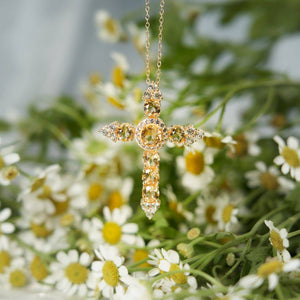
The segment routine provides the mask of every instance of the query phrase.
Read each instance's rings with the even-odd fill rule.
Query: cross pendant
[[[148,87],[143,96],[145,119],[140,122],[136,128],[131,124],[114,122],[101,129],[101,133],[110,139],[114,142],[121,141],[126,142],[131,141],[135,138],[138,145],[144,150],[143,159],[144,166],[142,178],[143,184],[141,206],[148,218],[151,219],[160,206],[159,191],[159,165],[160,159],[158,150],[164,146],[168,140],[178,146],[186,145],[190,145],[198,140],[203,138],[203,131],[195,128],[191,125],[183,126],[177,125],[167,128],[163,121],[159,118],[161,105],[162,95],[159,89],[155,83],[151,83]]]

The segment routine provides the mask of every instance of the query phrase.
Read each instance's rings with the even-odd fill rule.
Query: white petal
[[[277,135],[273,137],[273,139],[280,147],[284,147],[285,146],[285,142],[284,141],[280,136]]]
[[[291,257],[291,256],[288,250],[284,249],[282,252],[282,256],[283,262],[287,263],[288,262],[290,261]]]
[[[261,161],[257,161],[255,165],[258,170],[262,172],[266,172],[267,170],[266,164],[263,162]]]
[[[270,220],[265,220],[264,222],[267,227],[271,230],[275,229],[274,228],[273,222]]]
[[[70,262],[78,262],[79,255],[78,254],[77,250],[70,250],[68,253],[69,259],[70,257]]]
[[[4,208],[4,209],[0,211],[0,222],[2,222],[8,219],[11,215],[11,209],[9,208]]]
[[[9,154],[8,154],[3,157],[5,164],[9,165],[14,164],[20,160],[20,156],[16,153],[11,153]]]
[[[292,148],[293,149],[298,149],[299,145],[299,141],[297,140],[298,139],[292,136],[290,136],[289,138],[288,136],[287,143],[288,147]]]
[[[276,158],[272,161],[277,165],[282,165],[285,161],[283,157],[279,155],[280,156],[274,157]]]
[[[94,261],[96,262],[93,262],[91,267],[93,271],[98,272],[102,272],[103,267],[104,263],[99,261]]]
[[[284,228],[279,231],[279,232],[282,239],[288,238],[287,237],[288,233],[286,229]]]
[[[68,265],[70,263],[70,259],[68,255],[64,252],[62,252],[62,251],[58,253],[56,257],[58,261],[64,265]]]
[[[123,227],[122,225],[122,232],[127,233],[136,233],[138,230],[138,225],[134,223],[127,223],[129,224],[125,224]]]
[[[295,169],[295,176],[294,176],[297,182],[299,182],[300,180],[300,167],[299,167]]]
[[[281,168],[282,173],[284,174],[288,174],[289,170],[290,170],[290,166],[286,163],[284,163]]]
[[[89,257],[88,253],[85,252],[81,254],[79,259],[79,263],[84,266],[87,266],[90,262],[90,255]]]
[[[190,286],[194,289],[197,289],[197,282],[196,278],[192,276],[188,276],[187,281]]]
[[[268,276],[268,282],[269,280],[268,288],[270,291],[274,290],[274,289],[278,283],[279,280],[277,274],[273,273],[272,274]]]
[[[5,234],[9,234],[13,232],[14,232],[15,228],[15,227],[12,223],[4,222],[6,223],[2,223],[1,226],[1,231]]]
[[[290,272],[296,270],[300,267],[300,259],[291,259],[290,261],[284,264],[283,269],[284,272]]]
[[[135,244],[136,240],[136,236],[134,235],[127,234],[123,234],[121,238],[121,240],[125,243],[129,245],[131,245]]]
[[[254,289],[258,287],[263,283],[263,279],[260,277],[256,275],[249,275],[240,279],[239,284],[242,287],[248,289]]]
[[[179,256],[177,252],[173,250],[168,250],[167,253],[167,258],[170,263],[177,264],[179,263]]]
[[[158,268],[154,268],[152,269],[148,272],[149,276],[153,277],[159,274],[160,272]]]
[[[125,266],[121,266],[120,268],[119,266],[119,270],[118,268],[120,276],[127,276],[128,275],[128,271],[126,267]]]
[[[160,261],[158,266],[160,270],[167,272],[169,272],[171,265],[167,260],[162,260]]]
[[[104,217],[107,221],[111,221],[112,217],[110,211],[111,210],[107,207],[104,207],[103,212]]]
[[[78,291],[78,295],[81,297],[85,296],[87,293],[87,286],[85,284],[81,284],[79,287]]]

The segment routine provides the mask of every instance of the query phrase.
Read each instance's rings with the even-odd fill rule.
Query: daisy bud
[[[235,255],[232,253],[228,253],[227,257],[226,258],[226,262],[228,266],[232,266],[234,264],[235,260]]]
[[[190,245],[185,243],[180,243],[177,245],[177,249],[184,257],[189,258],[192,256],[194,251],[193,246]]]
[[[77,239],[76,246],[77,247],[81,250],[79,251],[84,251],[89,252],[90,247],[89,243],[86,239],[82,238],[78,240]]]
[[[188,239],[191,240],[195,239],[196,238],[200,235],[201,231],[200,229],[195,227],[195,228],[190,229],[187,234]]]

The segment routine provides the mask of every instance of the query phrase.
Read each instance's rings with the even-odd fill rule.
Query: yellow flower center
[[[120,102],[120,100],[114,97],[110,96],[107,99],[109,103],[116,107],[120,109],[124,109],[125,108],[124,104]]]
[[[55,210],[54,214],[55,216],[60,215],[64,213],[68,210],[69,206],[69,201],[67,198],[67,200],[62,202],[58,201],[51,200],[51,201],[54,205],[55,206]]]
[[[100,83],[101,79],[101,77],[99,73],[91,73],[89,76],[89,81],[92,86],[94,86]]]
[[[278,188],[279,184],[276,177],[268,172],[267,172],[260,174],[260,179],[263,187],[264,187],[268,190],[276,190]]]
[[[48,199],[51,195],[52,191],[50,186],[48,185],[42,185],[41,188],[42,188],[42,192],[40,193],[38,197],[41,199]]]
[[[14,166],[10,166],[6,168],[3,171],[3,177],[8,180],[11,181],[17,177],[19,173],[18,169],[16,169],[18,168]]]
[[[92,183],[89,187],[88,192],[88,196],[89,200],[93,202],[93,201],[97,200],[102,193],[103,191],[103,186],[101,184],[97,183]]]
[[[64,214],[61,218],[60,221],[60,225],[65,227],[69,226],[73,224],[75,220],[75,218],[73,214],[67,213],[68,214]]]
[[[110,261],[106,261],[103,266],[102,270],[103,276],[104,281],[109,285],[113,287],[117,286],[117,285],[119,281],[119,274],[118,269],[114,262]]]
[[[35,256],[30,264],[30,268],[32,275],[36,280],[41,281],[47,277],[48,275],[49,274],[45,265],[42,261],[40,257],[36,256]]]
[[[208,223],[215,224],[217,223],[215,219],[214,218],[215,213],[216,209],[217,208],[213,205],[208,205],[205,210],[205,216]]]
[[[10,266],[11,261],[11,257],[7,251],[2,250],[1,252],[0,250],[0,273],[3,273],[5,268]]]
[[[274,260],[263,264],[259,267],[257,272],[258,276],[263,277],[267,277],[273,273],[277,273],[281,271],[283,267],[283,263],[278,260]]]
[[[270,235],[270,239],[273,246],[279,251],[282,251],[286,248],[283,245],[283,241],[280,235],[277,231],[273,230],[271,230]]]
[[[282,155],[284,159],[291,167],[295,167],[295,168],[300,166],[300,159],[296,150],[292,149],[288,147],[283,147],[281,155]]]
[[[227,204],[223,210],[222,214],[222,218],[224,223],[228,223],[230,220],[232,215],[232,211],[234,207],[232,204],[228,204],[228,206]]]
[[[43,178],[41,178],[35,179],[33,183],[32,184],[31,188],[31,192],[33,192],[37,190],[43,186],[46,179],[44,176]]]
[[[25,286],[27,282],[27,280],[26,276],[22,270],[16,270],[12,272],[11,272],[9,277],[9,281],[12,287],[20,288]]]
[[[174,281],[177,284],[185,284],[187,281],[186,275],[183,274],[185,273],[176,273],[170,276]],[[176,264],[171,264],[169,272],[180,270],[180,267]]]
[[[112,18],[108,18],[104,24],[104,26],[109,33],[113,35],[116,33],[117,29],[116,23]]]
[[[36,237],[43,238],[48,237],[52,232],[52,231],[46,228],[45,224],[37,224],[33,222],[31,222],[31,229],[33,233],[34,233]]]
[[[108,205],[111,211],[112,210],[116,208],[120,208],[124,203],[123,197],[119,191],[115,191],[111,193],[108,198]]]
[[[190,152],[185,156],[186,170],[189,172],[195,175],[198,175],[202,173],[204,169],[204,155],[200,152]]]
[[[145,250],[141,249],[137,249],[134,254],[133,256],[133,260],[135,264],[136,263],[140,261],[148,258],[148,252]],[[149,266],[151,265],[146,262],[139,264],[139,267],[143,268],[144,267],[151,267]]]
[[[114,84],[118,87],[122,88],[124,87],[124,83],[125,77],[124,73],[121,67],[119,66],[117,66],[113,69],[112,74],[112,80]]]
[[[1,155],[0,157],[0,171],[4,166],[5,164],[3,159]]]
[[[248,148],[248,142],[245,137],[244,135],[237,135],[239,136],[235,136],[234,139],[237,143],[234,145],[235,151],[235,153],[234,154],[238,156],[242,156],[246,154],[247,154]]]
[[[108,243],[111,244],[117,244],[120,240],[122,233],[121,228],[117,223],[113,222],[106,222],[102,230],[104,240]]]
[[[221,149],[225,146],[224,142],[223,144],[220,137],[204,137],[203,139],[206,145],[209,147],[220,149]]]
[[[85,283],[88,277],[88,269],[80,264],[78,263],[71,263],[65,270],[65,274],[67,278],[71,283],[80,285],[81,284]]]

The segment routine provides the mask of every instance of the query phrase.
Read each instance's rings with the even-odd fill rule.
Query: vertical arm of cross
[[[143,156],[143,163],[144,165],[142,178],[143,184],[142,197],[141,202],[141,206],[145,213],[148,218],[151,219],[160,206],[159,191],[159,165],[160,159],[158,151],[154,150],[145,150]]]

